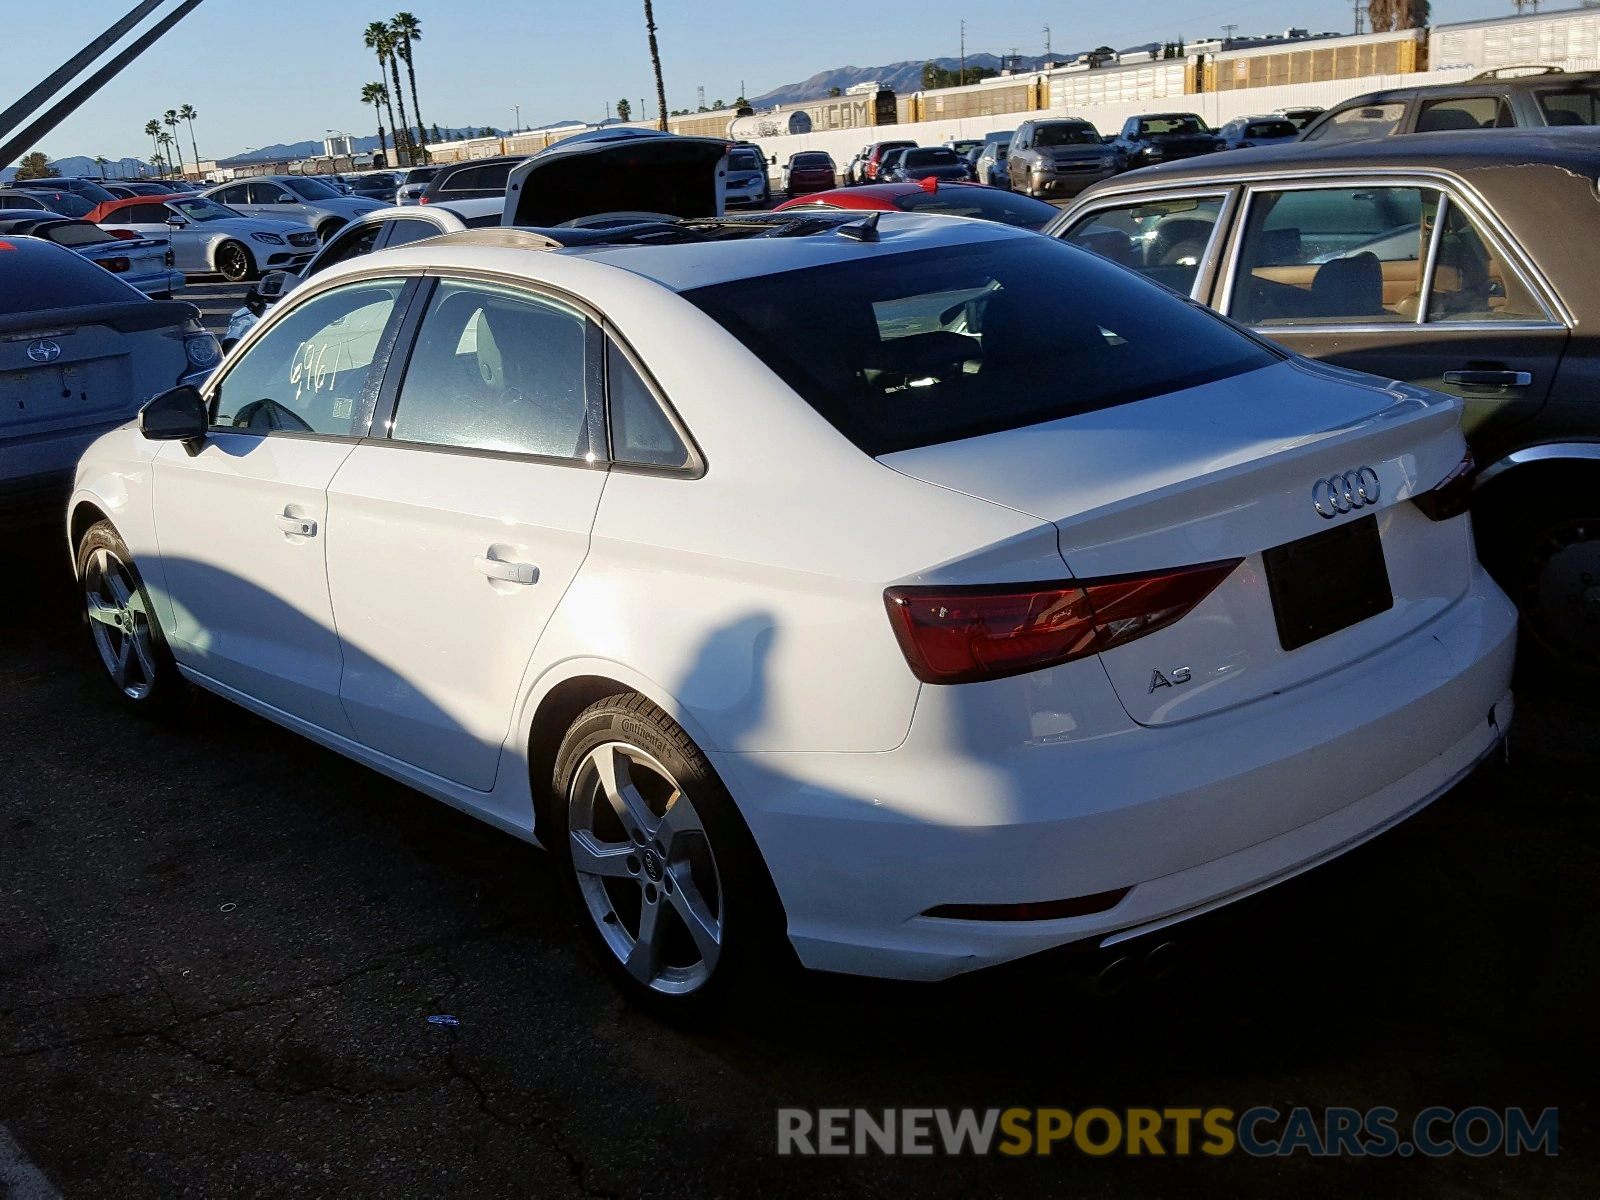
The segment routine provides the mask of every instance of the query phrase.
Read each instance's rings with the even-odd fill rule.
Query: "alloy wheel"
[[[663,764],[642,749],[619,742],[606,742],[588,752],[574,774],[568,809],[569,851],[584,902],[607,947],[638,983],[663,994],[684,995],[700,990],[712,976],[723,949],[725,894],[713,851],[694,803]]]
[[[143,597],[128,566],[112,552],[101,546],[92,553],[84,571],[83,582],[87,613],[95,644],[103,664],[117,687],[127,698],[138,701],[149,696],[156,680],[156,661],[150,617]]]

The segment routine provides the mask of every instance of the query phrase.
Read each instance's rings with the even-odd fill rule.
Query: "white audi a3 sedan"
[[[551,850],[606,967],[634,999],[665,1014],[703,1009],[770,950],[829,971],[932,981],[1075,941],[1111,946],[1263,888],[1360,844],[1443,794],[1498,744],[1510,722],[1515,613],[1473,554],[1459,400],[1294,358],[1161,287],[1077,249],[997,224],[935,217],[781,214],[591,230],[472,229],[328,267],[271,310],[204,386],[167,392],[82,457],[70,510],[70,534],[93,643],[115,692],[133,710],[169,707],[187,681]]]

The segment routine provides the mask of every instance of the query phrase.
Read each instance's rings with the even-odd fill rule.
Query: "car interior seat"
[[[1322,265],[1313,279],[1311,291],[1316,317],[1348,317],[1375,316],[1384,314],[1382,267],[1378,257],[1368,250],[1348,257],[1334,259]]]

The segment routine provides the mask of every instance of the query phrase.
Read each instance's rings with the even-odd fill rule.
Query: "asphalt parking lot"
[[[1509,756],[1383,839],[1190,930],[1187,957],[1171,975],[1100,999],[1072,964],[1043,960],[929,988],[810,977],[697,1033],[662,1028],[625,1007],[581,947],[543,854],[219,701],[199,702],[173,727],[149,726],[118,711],[86,660],[64,553],[52,539],[12,539],[12,582],[0,605],[0,1129],[64,1196],[423,1195],[760,1196],[1014,1195],[1577,1196],[1600,1194],[1594,1099],[1600,742],[1594,701],[1524,692]],[[1075,1151],[1028,1159],[777,1158],[778,1107],[1177,1105],[1394,1107],[1407,1117],[1430,1105],[1560,1108],[1559,1155],[1384,1159],[1090,1157]]]

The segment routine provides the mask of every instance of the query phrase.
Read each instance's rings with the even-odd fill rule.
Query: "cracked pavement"
[[[45,538],[12,539],[20,566],[0,606],[0,1126],[64,1195],[235,1197],[248,1195],[743,1196],[1191,1195],[1556,1196],[1600,1194],[1595,1118],[1597,870],[1600,865],[1600,705],[1591,699],[1522,693],[1509,767],[1494,766],[1380,841],[1195,927],[1187,960],[1168,978],[1097,1000],[1070,964],[1042,960],[932,988],[813,977],[692,1034],[659,1026],[625,1007],[583,949],[542,853],[222,702],[199,703],[177,727],[154,727],[120,713],[95,677],[81,640],[64,552]],[[1028,1160],[780,1159],[774,1154],[777,1106],[1167,1105],[1391,1105],[1407,1115],[1430,1104],[1561,1107],[1561,1155],[1369,1161],[1054,1157]]]

